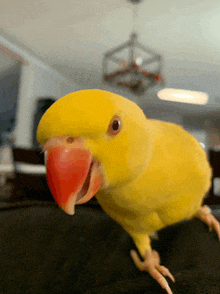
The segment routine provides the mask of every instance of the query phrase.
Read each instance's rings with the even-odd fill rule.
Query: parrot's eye
[[[119,130],[120,132],[121,126],[121,122],[120,117],[116,116],[114,116],[110,123],[108,130],[108,134],[113,135],[113,136],[117,134],[118,134]]]

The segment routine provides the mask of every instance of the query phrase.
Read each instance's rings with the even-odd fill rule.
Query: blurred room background
[[[196,0],[177,1],[171,0],[140,1],[135,10],[136,15],[134,19],[134,4],[125,0],[91,0],[75,1],[71,0],[55,1],[50,0],[36,1],[28,1],[8,0],[0,5],[0,171],[2,187],[7,185],[7,178],[13,178],[16,167],[13,150],[20,149],[39,149],[35,135],[38,122],[45,111],[55,100],[71,92],[83,89],[97,88],[110,91],[122,95],[135,102],[142,108],[147,117],[176,123],[183,126],[189,132],[196,137],[205,150],[213,168],[213,186],[209,194],[210,203],[220,204],[220,186],[219,182],[220,174],[220,134],[220,44],[219,40],[220,8],[218,1],[212,0],[208,1]],[[205,106],[193,104],[160,100],[157,95],[158,87],[153,87],[140,95],[125,88],[109,84],[103,80],[102,62],[105,53],[125,42],[129,39],[130,34],[135,28],[139,41],[147,47],[151,48],[163,57],[162,62],[162,74],[165,82],[162,87],[206,92],[210,98]],[[43,166],[28,167],[27,161],[26,165],[20,166],[20,173],[22,168],[24,173],[44,174],[45,170]]]

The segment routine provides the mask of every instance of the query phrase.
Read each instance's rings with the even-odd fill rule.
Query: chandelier
[[[151,49],[146,47],[138,42],[138,36],[133,27],[133,32],[132,32],[128,41],[108,51],[104,54],[103,63],[103,80],[113,85],[128,88],[135,94],[142,94],[150,88],[159,84],[164,87],[164,81],[161,73],[162,65],[162,56]],[[127,0],[135,5],[141,3],[141,0]],[[137,12],[133,9],[133,24],[135,21]]]

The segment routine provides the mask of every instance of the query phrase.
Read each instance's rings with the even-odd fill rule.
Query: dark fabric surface
[[[26,201],[12,204],[1,203],[0,216],[0,294],[30,293],[37,294],[51,293],[55,294],[62,293],[108,294],[119,293],[166,293],[147,273],[139,271],[134,265],[129,254],[130,249],[135,247],[129,235],[116,223],[107,216],[95,201],[90,202],[86,205],[77,206],[75,216],[68,216],[52,202]],[[159,234],[159,240],[152,241],[152,247],[160,253],[162,264],[168,267],[177,280],[174,284],[168,279],[173,294],[220,294],[220,245],[215,232],[209,232],[207,226],[196,218],[162,230]]]

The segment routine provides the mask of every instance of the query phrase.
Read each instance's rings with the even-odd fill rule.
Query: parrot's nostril
[[[66,141],[68,143],[73,143],[74,139],[74,137],[68,137]]]

